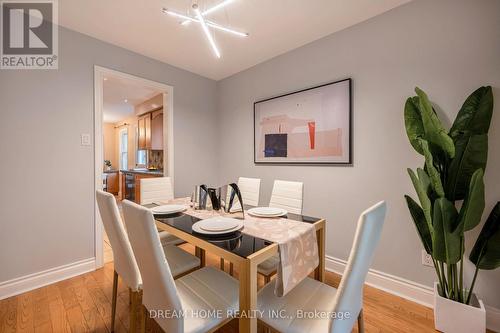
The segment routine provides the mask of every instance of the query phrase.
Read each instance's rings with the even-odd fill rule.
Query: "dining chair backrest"
[[[237,185],[240,190],[243,202],[246,205],[255,206],[259,206],[260,189],[261,179],[255,178],[251,178],[239,177]]]
[[[136,292],[141,284],[141,277],[125,228],[121,219],[116,200],[112,194],[97,189],[96,194],[96,198],[100,214],[105,230],[110,242],[113,254],[114,265],[114,269],[122,278],[126,285]]]
[[[275,180],[273,188],[269,205],[271,207],[286,209],[288,212],[301,215],[302,214],[303,194],[303,183],[290,181]]]
[[[379,241],[386,214],[386,203],[381,201],[363,212],[359,218],[356,233],[347,264],[335,297],[333,312],[339,314],[339,313],[350,314],[349,318],[336,319],[332,319],[330,331],[332,333],[351,332],[353,326],[357,319],[358,314],[362,308],[363,300],[363,288],[366,277],[372,261],[375,249]]]
[[[163,248],[154,221],[151,211],[128,200],[123,200],[123,213],[131,245],[137,260],[143,283],[142,289],[143,289],[142,303],[149,310],[159,309],[164,310],[169,310],[178,315],[178,317],[173,316],[164,322],[162,326],[167,332],[180,333],[184,331],[184,323],[181,315],[182,307],[181,303],[171,271],[167,263]]]
[[[149,204],[160,201],[165,201],[174,199],[174,195],[171,181],[170,177],[154,177],[150,178],[144,178],[140,179],[140,204],[142,205]]]

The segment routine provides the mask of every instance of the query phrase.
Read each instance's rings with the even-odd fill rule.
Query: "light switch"
[[[85,134],[81,134],[81,145],[84,146],[90,146],[91,144],[91,138],[90,134],[83,133]]]

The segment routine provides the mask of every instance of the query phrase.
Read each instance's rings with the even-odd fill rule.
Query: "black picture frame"
[[[253,109],[253,156],[254,164],[259,165],[320,165],[343,166],[353,166],[353,110],[352,87],[352,78],[346,78],[344,79],[338,80],[299,90],[260,100],[254,102]],[[348,157],[348,161],[336,162],[326,162],[320,161],[316,162],[306,161],[257,161],[256,154],[256,105],[260,103],[300,93],[307,91],[316,89],[331,85],[332,85],[347,81],[349,83],[348,87],[349,113],[348,120],[349,118],[349,129],[348,144],[349,150]]]

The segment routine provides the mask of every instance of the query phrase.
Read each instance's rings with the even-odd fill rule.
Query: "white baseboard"
[[[500,332],[500,309],[495,308],[487,305],[485,305],[486,313],[486,318],[487,328],[495,332]]]
[[[433,288],[412,281],[372,269],[370,269],[366,279],[366,284],[389,293],[412,301],[428,307],[433,308]],[[487,328],[496,332],[500,332],[500,310],[490,306],[485,306],[487,319]],[[347,261],[330,256],[326,256],[326,270],[342,275],[346,266],[346,262]]]
[[[0,283],[0,300],[6,298],[13,296],[41,287],[60,281],[85,273],[90,271],[95,270],[95,258],[90,258],[42,271],[6,281]]]

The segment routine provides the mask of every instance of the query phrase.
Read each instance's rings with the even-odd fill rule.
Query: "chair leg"
[[[130,307],[130,327],[129,332],[137,332],[138,325],[136,324],[141,324],[138,320],[137,316],[140,309],[140,306],[142,303],[141,291],[133,291],[131,292],[132,298],[132,303]],[[142,318],[140,318],[140,319],[142,323]]]
[[[113,281],[113,285],[112,304],[111,325],[111,332],[114,332],[114,328],[116,312],[117,293],[118,279],[118,275],[116,271],[114,271]]]
[[[363,313],[363,309],[361,309],[359,314],[358,317],[358,332],[360,333],[364,333],[364,322]]]
[[[146,329],[146,321],[148,317],[148,312],[147,308],[143,305],[142,304],[141,318],[140,331],[141,333],[145,333]]]
[[[223,258],[220,258],[220,269],[223,271],[225,271],[225,263]]]
[[[271,275],[264,275],[264,283],[266,284],[270,282],[271,280]]]

